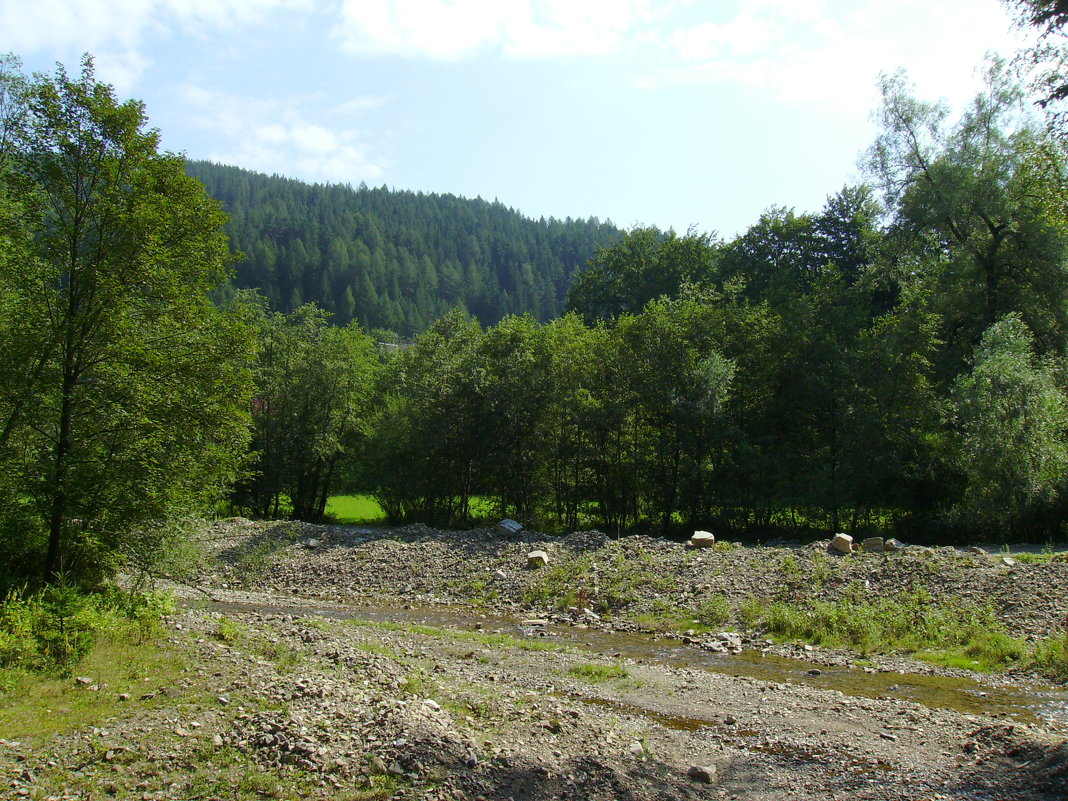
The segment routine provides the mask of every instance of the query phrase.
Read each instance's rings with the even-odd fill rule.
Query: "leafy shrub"
[[[0,604],[0,668],[19,668],[40,671],[54,671],[66,676],[91,650],[99,634],[115,631],[133,623],[141,640],[157,631],[161,615],[173,610],[173,602],[159,594],[130,594],[114,590],[98,593],[88,593],[73,585],[60,583],[32,593],[23,588],[10,590]]]

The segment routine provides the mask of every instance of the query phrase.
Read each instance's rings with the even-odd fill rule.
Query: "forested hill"
[[[611,246],[622,234],[613,225],[596,220],[531,220],[498,202],[376,188],[314,184],[201,161],[189,161],[186,170],[205,184],[209,193],[221,201],[232,218],[227,228],[233,247],[248,257],[236,266],[235,286],[260,289],[278,310],[288,311],[312,300],[332,313],[339,325],[356,318],[367,328],[384,328],[404,334],[417,333],[454,306],[464,307],[484,324],[493,324],[507,314],[529,312],[544,321],[560,313],[574,273],[594,253],[596,245]]]

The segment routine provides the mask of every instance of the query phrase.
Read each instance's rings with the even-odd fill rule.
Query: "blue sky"
[[[645,224],[734,235],[772,205],[815,211],[839,187],[859,179],[858,157],[873,139],[878,74],[905,67],[920,96],[962,106],[979,86],[978,71],[987,52],[1014,53],[1021,42],[999,0],[420,0],[0,0],[0,51],[16,52],[29,70],[51,70],[57,60],[75,72],[81,52],[94,53],[98,77],[114,84],[119,95],[142,99],[167,148],[202,158],[307,180],[372,185],[497,199],[529,216],[600,217],[624,227]]]

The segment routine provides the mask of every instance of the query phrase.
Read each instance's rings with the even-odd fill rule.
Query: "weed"
[[[756,628],[761,625],[764,618],[766,606],[764,602],[751,595],[741,602],[738,613],[739,619],[743,626],[750,629]]]
[[[568,670],[569,675],[591,682],[600,682],[612,679],[623,679],[629,675],[625,669],[617,665],[607,665],[591,663],[584,663],[573,667]]]
[[[1030,658],[1028,667],[1038,673],[1052,680],[1063,683],[1068,682],[1068,633],[1063,633],[1038,642]]]
[[[227,617],[221,617],[217,624],[215,635],[220,641],[231,645],[238,641],[243,635],[244,631],[240,624]]]
[[[710,628],[720,627],[730,619],[730,605],[726,596],[721,593],[717,593],[701,603],[696,611],[695,616],[699,623]]]
[[[607,613],[625,608],[637,601],[640,595],[639,589],[667,592],[674,588],[674,577],[659,573],[655,568],[655,561],[652,556],[639,550],[635,553],[628,553],[624,543],[617,542],[608,544],[600,554],[602,561],[596,562],[592,554],[582,554],[565,558],[558,563],[544,570],[524,591],[522,601],[527,604],[563,608],[581,605],[591,602],[598,612]]]
[[[834,602],[811,600],[804,603],[775,602],[764,606],[754,601],[740,614],[749,626],[756,625],[781,638],[802,640],[832,647],[847,647],[866,655],[873,652],[894,650],[919,653],[931,661],[964,665],[972,669],[988,670],[999,669],[1022,663],[1027,657],[1026,644],[1004,633],[992,608],[947,603],[935,605],[926,589],[919,588],[888,598],[868,599],[858,587],[850,587],[841,601]]]

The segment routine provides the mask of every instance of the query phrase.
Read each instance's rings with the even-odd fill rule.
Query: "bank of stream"
[[[207,605],[212,611],[285,615],[433,627],[549,640],[567,647],[611,657],[667,667],[706,671],[727,676],[752,678],[767,682],[800,684],[857,698],[906,700],[933,709],[948,709],[968,715],[981,715],[1040,725],[1068,734],[1068,689],[1029,681],[1009,683],[963,677],[832,666],[814,668],[811,662],[748,648],[736,654],[710,652],[684,643],[680,639],[577,625],[567,626],[517,617],[490,614],[450,606],[368,606],[278,605],[216,600]],[[700,727],[702,719],[663,715],[653,710],[645,710],[649,717],[667,725]]]

